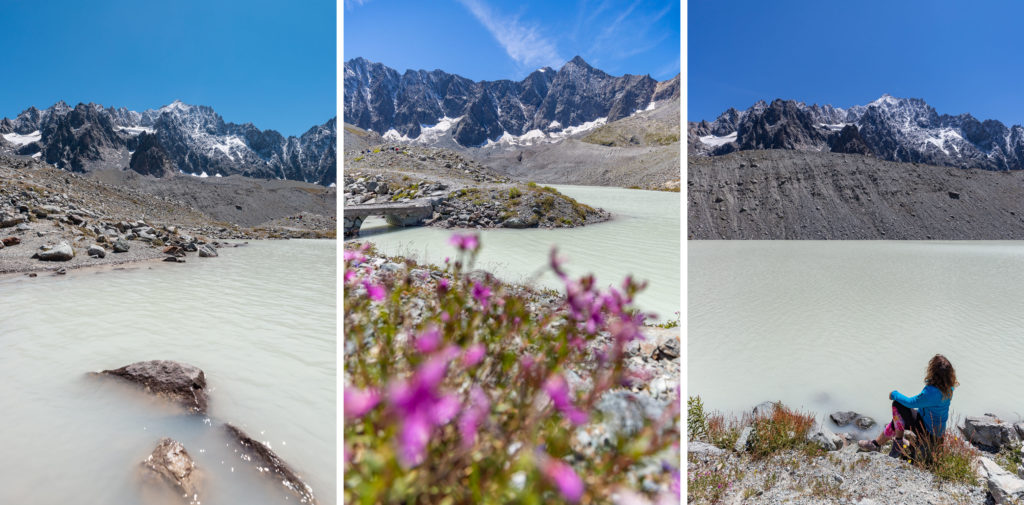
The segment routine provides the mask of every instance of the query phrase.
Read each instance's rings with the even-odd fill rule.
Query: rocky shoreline
[[[32,160],[5,157],[0,159],[0,274],[25,273],[30,275],[46,271],[65,272],[69,269],[159,260],[181,263],[193,258],[209,258],[218,256],[216,249],[226,245],[223,240],[294,238],[333,238],[337,235],[335,218],[308,213],[272,220],[259,227],[249,228],[230,223],[214,221],[198,210],[173,200],[109,185]]]
[[[691,503],[845,503],[863,505],[890,503],[921,504],[961,503],[982,504],[1012,504],[1024,501],[1024,447],[1024,422],[1006,422],[991,414],[967,417],[961,425],[947,427],[944,455],[935,458],[950,458],[932,464],[908,462],[890,442],[878,452],[861,452],[856,441],[875,438],[880,427],[872,418],[848,411],[834,412],[819,422],[810,416],[813,421],[803,435],[790,433],[798,438],[790,448],[763,453],[756,446],[758,419],[771,418],[776,410],[786,408],[777,402],[761,403],[722,431],[727,422],[721,415],[707,415],[692,406],[695,397],[691,397],[690,418],[711,419],[717,434],[699,433],[701,424],[691,422],[687,452]],[[949,469],[957,466],[957,461],[962,467],[959,477],[950,477]]]

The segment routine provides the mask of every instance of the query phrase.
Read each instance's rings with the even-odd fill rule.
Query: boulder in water
[[[198,248],[198,252],[200,257],[217,257],[218,255],[217,251],[212,245],[208,244],[204,244]]]
[[[162,438],[152,453],[143,462],[144,467],[160,477],[165,479],[178,488],[189,498],[191,503],[198,503],[198,492],[194,477],[195,463],[182,444],[170,438]]]
[[[257,465],[264,468],[261,473],[268,472],[281,480],[282,484],[298,496],[302,503],[318,504],[310,486],[303,482],[290,466],[282,460],[265,444],[253,439],[241,429],[229,423],[225,423],[225,428],[230,436],[240,444],[256,461]]]
[[[194,366],[173,361],[157,360],[134,363],[118,369],[101,371],[101,374],[117,376],[143,386],[150,393],[170,399],[179,403],[186,407],[189,411],[197,413],[206,413],[208,402],[205,375],[202,370]]]

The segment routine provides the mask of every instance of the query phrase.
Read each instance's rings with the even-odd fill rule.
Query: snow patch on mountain
[[[736,141],[738,132],[734,131],[728,135],[722,136],[717,136],[711,135],[700,137],[699,139],[702,143],[716,147]]]
[[[12,143],[21,146],[36,142],[41,139],[41,132],[37,130],[25,135],[14,133],[3,134],[3,138]]]

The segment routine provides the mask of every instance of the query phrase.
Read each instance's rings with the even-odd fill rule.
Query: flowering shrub
[[[628,342],[642,338],[643,315],[632,306],[634,295],[643,287],[627,277],[621,288],[598,289],[593,276],[570,280],[553,251],[549,266],[564,284],[564,293],[556,298],[520,286],[503,284],[486,273],[470,270],[481,245],[476,235],[457,235],[450,240],[458,255],[443,268],[421,267],[410,261],[397,268],[373,256],[368,246],[346,245],[344,283],[345,364],[344,417],[345,503],[628,503],[679,503],[678,440],[679,394],[662,416],[630,434],[608,433],[596,447],[585,434],[599,425],[603,415],[595,406],[604,394],[629,381],[624,354]],[[657,489],[639,490],[635,469],[657,467]]]

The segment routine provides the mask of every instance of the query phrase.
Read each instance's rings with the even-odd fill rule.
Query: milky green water
[[[936,353],[946,354],[956,369],[961,386],[954,393],[951,416],[962,418],[990,412],[1015,421],[1024,413],[1024,365],[1024,242],[809,241],[689,241],[688,246],[688,395],[701,394],[707,408],[739,413],[765,400],[777,400],[820,413],[850,409],[884,420],[891,416],[888,394],[893,388],[909,395],[920,392],[927,362]]]
[[[546,270],[551,248],[556,245],[571,275],[594,273],[601,286],[619,285],[628,274],[650,283],[636,301],[644,310],[656,312],[662,321],[676,318],[680,310],[680,193],[674,193],[591,186],[554,186],[561,192],[589,205],[610,211],[614,217],[607,222],[569,229],[498,229],[478,230],[483,248],[476,266],[492,272],[509,282],[533,282],[541,286],[560,288],[558,279]],[[363,224],[360,239],[375,243],[385,254],[411,256],[431,263],[442,264],[445,257],[454,257],[455,249],[446,243],[452,234],[463,230],[426,227],[399,228],[388,226],[382,218],[370,218]]]
[[[140,464],[164,435],[182,442],[195,460],[201,476],[200,502],[262,504],[299,502],[277,480],[263,474],[228,446],[220,424],[227,421],[243,427],[253,438],[266,442],[304,478],[324,505],[336,502],[335,241],[252,241],[249,246],[220,250],[220,258],[190,258],[186,264],[149,263],[112,271],[72,271],[67,276],[12,277],[0,281],[0,503],[183,504],[162,486],[144,486]],[[209,387],[210,408],[208,417],[182,415],[116,379],[87,377],[84,373],[151,359],[179,360],[204,369]]]

